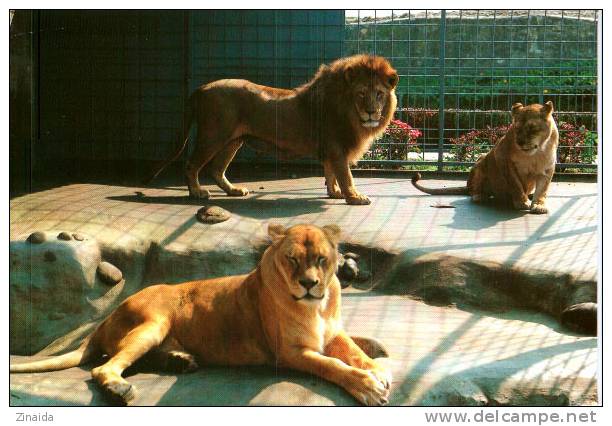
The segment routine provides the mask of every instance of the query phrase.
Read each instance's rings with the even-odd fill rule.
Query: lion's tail
[[[179,142],[173,155],[157,164],[152,173],[143,181],[143,185],[149,185],[159,174],[164,169],[173,162],[177,160],[187,145],[190,130],[194,116],[193,107],[194,97],[191,96],[185,107],[184,114],[182,139]]]
[[[435,195],[469,195],[469,191],[467,186],[458,187],[442,188],[428,188],[421,186],[418,182],[421,178],[421,174],[417,172],[412,177],[411,181],[414,187],[423,192],[428,194]]]
[[[93,358],[97,351],[92,342],[90,336],[82,343],[80,347],[72,351],[62,355],[53,357],[46,359],[18,364],[10,364],[10,373],[20,373],[41,372],[61,370],[81,365]]]

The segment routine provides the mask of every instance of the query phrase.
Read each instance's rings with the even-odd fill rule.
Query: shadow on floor
[[[327,199],[317,198],[292,198],[260,199],[256,197],[246,198],[216,198],[199,200],[190,198],[189,196],[148,196],[140,193],[135,195],[113,196],[106,198],[110,200],[129,202],[161,204],[186,205],[195,205],[199,206],[208,205],[215,205],[224,208],[232,213],[240,216],[263,220],[274,218],[294,217],[305,214],[321,213],[325,211],[329,203],[344,203],[344,200],[335,200],[331,201]]]

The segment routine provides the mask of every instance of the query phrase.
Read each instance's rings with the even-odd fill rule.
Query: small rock
[[[348,252],[344,254],[344,258],[347,259],[352,259],[356,261],[360,259],[360,255],[352,252]]]
[[[123,278],[122,272],[115,266],[108,262],[104,261],[98,265],[97,270],[98,275],[102,281],[110,285],[114,285],[120,282]]]
[[[72,236],[75,240],[80,241],[82,241],[86,238],[81,234],[77,233],[73,233]]]
[[[226,221],[231,217],[231,213],[224,209],[220,207],[216,206],[204,206],[196,212],[196,216],[201,222],[209,224],[214,224]]]
[[[72,240],[72,236],[67,232],[60,232],[57,237],[58,239],[66,241]]]
[[[344,279],[349,281],[354,279],[358,276],[359,272],[358,266],[355,260],[350,258],[346,258],[344,263],[340,269],[340,278]]]
[[[38,244],[42,243],[46,241],[46,235],[42,232],[38,231],[34,231],[27,239],[27,241],[33,244]]]
[[[259,189],[261,190],[266,189],[262,186],[260,186]]]
[[[57,259],[56,255],[52,252],[50,251],[46,251],[44,254],[44,260],[48,262],[52,262],[56,260]]]

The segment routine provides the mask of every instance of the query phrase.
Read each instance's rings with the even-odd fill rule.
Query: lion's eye
[[[299,264],[297,259],[291,256],[287,256],[287,258],[292,265],[293,266],[297,268]]]
[[[317,264],[320,266],[324,266],[327,261],[327,259],[323,256],[319,256],[317,260]]]
[[[383,98],[384,94],[382,91],[378,91],[377,94],[377,99],[380,100]]]

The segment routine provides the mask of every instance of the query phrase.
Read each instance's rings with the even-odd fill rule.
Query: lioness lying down
[[[294,89],[285,89],[262,86],[246,80],[230,79],[215,81],[201,86],[192,93],[185,109],[184,126],[181,142],[172,156],[157,166],[145,183],[151,182],[166,166],[179,157],[186,146],[192,122],[197,124],[197,139],[194,150],[185,167],[185,174],[190,196],[194,198],[209,198],[210,192],[199,185],[198,174],[205,165],[218,186],[230,196],[246,196],[249,190],[231,185],[224,172],[244,142],[256,149],[275,152],[282,157],[315,157],[323,163],[328,196],[332,198],[344,198],[348,204],[370,204],[369,198],[356,190],[349,165],[358,161],[368,149],[375,138],[382,134],[392,118],[397,102],[394,90],[399,80],[398,74],[384,57],[357,55],[336,60],[328,65],[322,65],[310,81]]]
[[[268,365],[283,366],[317,375],[344,388],[360,402],[367,405],[386,405],[392,378],[389,370],[366,355],[357,344],[365,341],[352,339],[342,329],[340,306],[340,285],[335,273],[337,262],[337,245],[340,234],[339,228],[333,225],[321,227],[298,225],[285,230],[280,226],[269,226],[269,234],[274,242],[266,250],[257,268],[249,274],[171,285],[157,285],[148,287],[126,299],[75,351],[48,359],[10,366],[10,372],[34,372],[59,370],[77,366],[107,354],[108,361],[92,370],[92,377],[116,403],[126,404],[135,397],[133,386],[121,376],[124,370],[147,353],[166,367],[186,371],[196,369],[198,364],[225,365]]]
[[[555,122],[552,116],[553,105],[550,101],[543,105],[535,104],[524,106],[518,102],[512,106],[512,124],[507,134],[501,138],[489,153],[480,157],[471,171],[466,186],[455,188],[426,188],[417,183],[420,178],[418,172],[412,179],[413,185],[418,189],[431,195],[471,195],[473,202],[480,202],[492,197],[499,203],[508,204],[519,210],[528,210],[536,215],[548,212],[545,202],[548,189],[554,173],[559,136]],[[529,196],[533,193],[532,200],[529,205]]]

